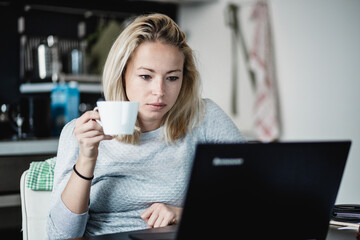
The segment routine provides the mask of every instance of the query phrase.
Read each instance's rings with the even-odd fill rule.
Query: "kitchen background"
[[[360,189],[356,185],[360,180],[358,172],[360,168],[360,51],[360,0],[268,0],[272,29],[272,35],[280,111],[281,133],[280,140],[288,141],[350,139],[352,143],[346,168],[336,203],[360,203]],[[225,12],[229,3],[236,3],[239,7],[239,18],[249,49],[252,43],[254,28],[254,24],[250,17],[254,9],[254,1],[242,0],[234,1],[221,0],[196,6],[180,6],[179,17],[180,25],[188,33],[190,45],[196,50],[203,83],[203,95],[216,101],[234,120],[247,136],[253,137],[254,133],[253,108],[253,97],[244,55],[239,50],[238,74],[239,112],[236,116],[232,115],[231,102],[231,60],[232,56],[231,41],[231,30],[225,23]]]
[[[0,1],[0,108],[0,233],[7,232],[20,239],[21,219],[19,184],[21,173],[28,168],[30,162],[42,160],[56,155],[57,141],[62,125],[70,119],[93,107],[98,98],[102,98],[100,80],[102,66],[112,42],[129,17],[140,13],[161,12],[170,15],[187,34],[190,46],[194,49],[203,84],[203,96],[214,100],[227,112],[249,140],[259,140],[254,109],[257,96],[253,89],[253,82],[249,73],[250,66],[247,52],[253,49],[257,26],[254,16],[255,0],[210,0],[118,1],[114,6],[113,1],[103,0],[101,4],[84,1],[23,1]],[[360,110],[358,105],[360,101],[360,0],[269,0],[268,4],[270,40],[271,57],[274,71],[271,75],[274,86],[275,115],[278,123],[274,139],[287,141],[349,139],[353,142],[337,203],[360,203],[360,190],[355,186],[360,180],[358,172],[360,168]],[[236,27],[230,24],[231,19],[236,19],[240,30],[240,38],[234,38]],[[62,81],[65,85],[53,85]]]

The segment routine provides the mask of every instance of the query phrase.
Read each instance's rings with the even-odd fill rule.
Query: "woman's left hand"
[[[181,216],[182,210],[182,208],[172,206],[161,203],[153,203],[152,205],[141,214],[141,217],[149,226],[151,228],[163,227],[172,224],[177,224],[179,221]]]

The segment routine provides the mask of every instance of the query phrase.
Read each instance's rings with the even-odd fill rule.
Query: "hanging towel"
[[[254,8],[252,15],[252,18],[255,22],[255,28],[251,51],[249,55],[250,59],[250,66],[254,72],[256,77],[255,99],[254,108],[254,128],[259,140],[266,142],[278,140],[281,132],[280,116],[280,112],[276,80],[273,44],[268,5],[266,1],[258,1]]]
[[[56,157],[54,157],[43,161],[38,161],[32,162],[30,163],[29,172],[26,184],[26,187],[31,189],[34,190],[39,190],[52,191],[54,178],[54,170],[56,162]]]

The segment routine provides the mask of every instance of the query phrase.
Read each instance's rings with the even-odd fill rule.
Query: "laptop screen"
[[[186,198],[183,214],[176,239],[189,239],[196,234],[203,239],[239,239],[251,236],[256,239],[271,237],[283,239],[325,239],[328,229],[330,214],[336,198],[342,177],[350,146],[350,141],[334,141],[330,142],[247,143],[231,144],[198,144],[196,152]]]

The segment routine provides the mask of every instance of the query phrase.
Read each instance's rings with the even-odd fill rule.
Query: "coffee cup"
[[[99,111],[100,119],[99,124],[102,125],[104,133],[107,135],[129,135],[133,134],[137,117],[139,105],[139,102],[121,101],[98,101],[95,110]]]

